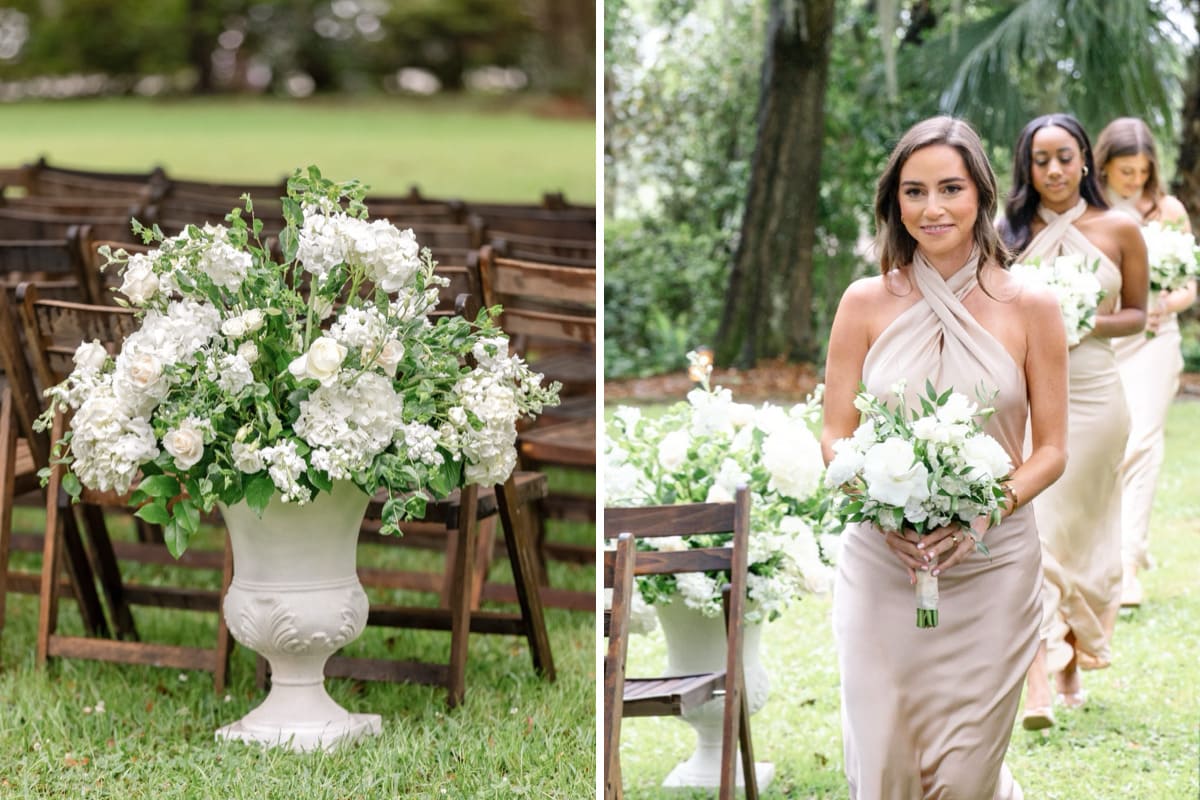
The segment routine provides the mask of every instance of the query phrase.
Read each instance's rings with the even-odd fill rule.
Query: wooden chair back
[[[61,239],[66,237],[71,227],[85,225],[91,228],[92,235],[98,238],[120,239],[131,237],[131,215],[111,211],[84,214],[26,209],[0,206],[0,240],[22,240]]]
[[[596,272],[567,266],[505,258],[497,255],[492,247],[485,245],[477,256],[485,303],[489,306],[500,304],[503,308],[500,324],[512,337],[527,337],[530,341],[545,340],[594,346],[596,334]]]
[[[724,712],[720,800],[733,800],[737,786],[737,756],[739,744],[747,799],[758,796],[741,657],[747,585],[750,499],[748,488],[739,486],[732,503],[702,503],[634,508],[606,508],[604,520],[605,539],[618,539],[628,533],[632,540],[705,534],[732,533],[730,546],[663,551],[645,550],[636,552],[631,570],[634,576],[722,571],[730,576],[723,592],[726,627],[726,666],[721,672],[677,677],[629,678],[623,664],[631,603],[613,604],[609,626],[609,645],[605,665],[605,756],[606,798],[619,797],[619,730],[621,717],[679,715],[695,704],[723,696]],[[618,565],[619,550],[604,553],[604,585],[615,590],[630,569],[627,563]]]
[[[49,657],[80,658],[205,670],[214,673],[215,690],[223,692],[232,640],[220,610],[220,599],[232,576],[232,561],[226,536],[223,551],[190,549],[176,562],[162,543],[161,530],[138,521],[139,542],[115,542],[110,538],[104,509],[128,510],[128,497],[84,488],[78,507],[68,502],[62,489],[63,465],[52,462],[47,496],[36,663],[43,666]],[[34,371],[43,387],[58,383],[74,368],[73,355],[80,342],[97,340],[112,353],[117,355],[125,338],[138,328],[132,309],[41,298],[36,286],[25,284],[18,288],[19,311]],[[91,545],[91,561],[75,568],[79,582],[100,584],[119,641],[87,636],[68,636],[57,634],[60,557],[71,544],[67,535],[76,512],[83,517]],[[216,640],[208,647],[139,641],[132,605],[218,612]],[[169,585],[161,582],[151,585],[129,582],[123,576],[117,559],[218,571],[221,576],[221,590]],[[50,439],[52,443],[66,433],[67,416],[56,412]]]
[[[594,238],[578,240],[509,233],[502,232],[491,237],[490,243],[497,254],[502,257],[528,261],[550,263],[574,267],[594,269],[596,264],[596,243]]]
[[[28,281],[44,284],[50,282],[74,285],[79,288],[78,297],[89,302],[94,301],[97,283],[89,280],[88,271],[83,262],[83,254],[91,240],[91,228],[85,225],[73,225],[67,227],[62,237],[41,239],[24,239],[0,241],[0,283],[11,292],[21,283]]]
[[[596,217],[594,208],[573,207],[559,210],[497,206],[488,208],[473,205],[471,215],[468,220],[477,247],[494,238],[507,238],[513,235],[524,235],[548,238],[589,241],[596,241]]]
[[[94,171],[51,166],[44,158],[37,162],[25,165],[21,172],[21,182],[29,195],[75,197],[114,198],[134,202],[147,202],[165,186],[166,176],[161,168],[138,173]]]

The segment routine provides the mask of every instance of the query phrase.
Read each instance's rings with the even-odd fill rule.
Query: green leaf
[[[333,482],[326,472],[314,469],[309,469],[306,474],[309,480],[314,487],[324,492],[332,492],[333,486]]]
[[[171,476],[161,474],[147,477],[140,482],[138,489],[151,497],[157,498],[162,497],[171,498],[177,496],[180,492],[180,485],[177,479]]]
[[[260,474],[251,479],[245,490],[245,499],[250,508],[260,515],[266,508],[275,490],[274,484],[266,474]]]
[[[135,516],[153,524],[162,525],[166,525],[171,519],[171,515],[166,506],[164,501],[160,500],[142,506],[135,512]]]
[[[165,542],[172,556],[178,559],[186,549],[190,538],[188,533],[179,525],[179,520],[175,518],[171,518],[163,529]]]
[[[72,498],[77,500],[80,496],[83,488],[78,478],[72,472],[64,472],[62,479],[62,489]]]

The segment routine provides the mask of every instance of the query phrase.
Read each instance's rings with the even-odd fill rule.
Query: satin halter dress
[[[1176,313],[1165,316],[1155,335],[1149,338],[1142,332],[1112,340],[1132,424],[1122,464],[1122,499],[1121,522],[1123,563],[1142,570],[1153,566],[1147,549],[1152,506],[1165,453],[1165,424],[1168,411],[1178,391],[1184,363],[1181,351],[1182,338]],[[1147,222],[1133,203],[1110,197],[1110,205],[1127,213],[1143,227]],[[1152,291],[1149,299],[1152,304],[1157,293]]]
[[[1052,673],[1064,669],[1075,654],[1082,669],[1106,668],[1111,662],[1110,636],[1119,608],[1122,573],[1121,546],[1121,467],[1131,424],[1112,342],[1089,334],[1069,351],[1069,391],[1068,462],[1064,474],[1033,501],[1043,549],[1044,605],[1042,636],[1047,645],[1047,667]],[[1017,259],[1082,254],[1088,264],[1098,264],[1096,274],[1105,293],[1098,309],[1099,314],[1112,313],[1119,305],[1122,277],[1120,269],[1073,224],[1088,208],[1084,200],[1062,215],[1040,207],[1039,216],[1047,223]],[[1074,647],[1067,640],[1069,632],[1074,635]]]
[[[912,800],[916,798],[1018,799],[1023,796],[1004,763],[1025,674],[1036,652],[1040,617],[1041,553],[1032,507],[1024,506],[985,535],[991,558],[975,553],[939,577],[939,625],[932,629],[917,629],[914,592],[906,571],[873,525],[850,524],[843,534],[833,600],[833,622],[840,667],[845,768],[852,798],[860,800]],[[892,386],[905,377],[908,407],[915,408],[928,378],[939,391],[952,388],[972,398],[980,384],[997,393],[985,430],[1003,445],[1015,466],[1020,464],[1028,411],[1024,368],[964,307],[963,299],[979,289],[974,258],[947,281],[918,254],[908,269],[921,299],[892,322],[871,347],[864,361],[863,378],[867,390],[893,404]]]

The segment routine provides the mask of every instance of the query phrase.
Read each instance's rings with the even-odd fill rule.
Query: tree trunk
[[[1190,73],[1185,89],[1186,93],[1181,122],[1182,136],[1180,145],[1176,176],[1170,190],[1183,204],[1188,211],[1194,230],[1200,230],[1200,51],[1193,51],[1190,60]],[[1200,30],[1200,3],[1192,3],[1192,11],[1195,16],[1198,30]]]
[[[758,132],[740,238],[729,282],[726,303],[718,335],[717,361],[748,366],[763,358],[782,357],[811,359],[817,356],[816,338],[811,323],[813,249],[818,218],[821,149],[824,133],[824,106],[834,15],[834,0],[771,0],[758,113]]]

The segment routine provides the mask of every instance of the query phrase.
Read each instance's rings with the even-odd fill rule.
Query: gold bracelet
[[[1009,499],[1008,510],[1010,515],[1015,512],[1019,504],[1019,496],[1017,492],[1010,483],[1007,482],[1002,485],[1002,493]]]

